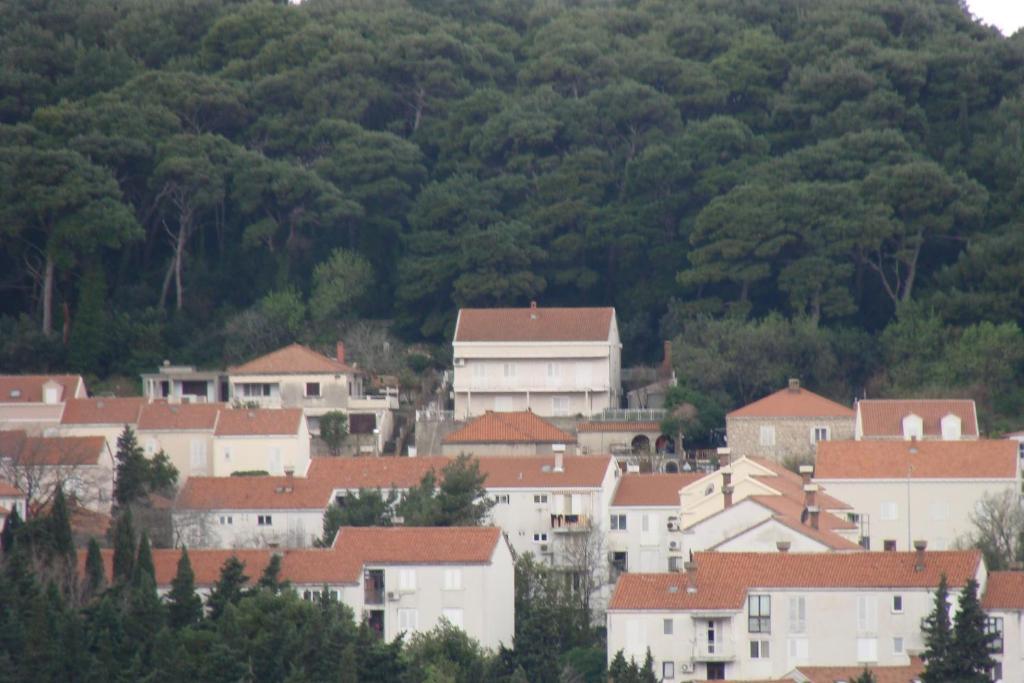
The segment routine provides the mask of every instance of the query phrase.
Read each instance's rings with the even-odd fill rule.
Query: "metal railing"
[[[628,422],[660,422],[666,415],[667,411],[663,409],[606,409],[600,413],[595,414],[591,416],[590,421],[600,422],[605,421]]]

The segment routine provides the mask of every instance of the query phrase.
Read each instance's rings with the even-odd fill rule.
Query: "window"
[[[796,637],[798,638],[789,638],[787,643],[788,649],[789,659],[800,662],[806,662],[809,656],[809,643],[807,638]]]
[[[547,365],[547,376],[549,380],[557,379],[560,375],[560,365],[557,363],[548,362]]]
[[[985,628],[985,633],[991,634],[995,637],[990,646],[991,651],[996,654],[1002,654],[1004,649],[1003,628],[1003,618],[999,617],[990,617],[986,619]]]
[[[442,611],[442,615],[451,625],[459,628],[463,628],[463,610],[460,608],[444,608]]]
[[[190,439],[190,465],[193,471],[198,470],[205,470],[206,466],[206,458],[207,454],[206,443],[205,439]]]
[[[999,682],[1003,680],[1003,668],[1001,662],[996,662],[993,667],[989,670],[988,675],[991,681]]]
[[[507,504],[510,502],[510,498],[509,494],[497,494],[494,498],[495,502],[499,504]]]
[[[484,380],[486,376],[486,366],[482,363],[474,363],[472,367],[473,367],[473,376],[475,380]]]
[[[627,571],[628,563],[628,557],[627,552],[621,551],[616,551],[612,553],[611,567],[614,571],[619,573]]]
[[[771,633],[771,600],[770,596],[764,595],[752,595],[748,597],[748,631],[751,633]]]
[[[760,437],[759,442],[761,446],[775,446],[775,430],[774,425],[760,425]]]
[[[674,662],[670,661],[665,661],[667,662],[663,662],[662,669],[662,680],[669,680],[674,679],[674,675],[675,671],[674,666]]]
[[[904,654],[904,637],[893,637],[893,654],[898,655]]]
[[[903,613],[903,600],[901,595],[892,595],[891,609],[892,613]]]
[[[611,517],[611,530],[627,530],[627,519],[626,514],[612,514]]]
[[[857,644],[857,661],[861,663],[870,662],[875,662],[878,660],[877,651],[877,638],[858,638],[856,642]]]
[[[816,443],[830,440],[830,429],[826,426],[817,426],[811,429],[811,442]]]
[[[806,600],[804,596],[794,596],[789,598],[789,631],[792,633],[806,633]]]
[[[706,680],[725,680],[725,664],[720,662],[716,663],[706,663]]]
[[[663,621],[663,635],[672,635],[674,631],[674,620],[671,618],[664,618]]]
[[[233,517],[230,515],[221,515],[219,518],[219,523],[222,525],[233,525]]]
[[[418,620],[418,611],[413,608],[399,608],[398,611],[399,631],[412,632],[417,630]]]
[[[561,396],[552,397],[552,414],[556,416],[565,416],[569,415],[570,408],[569,401],[569,397]]]
[[[544,504],[548,503],[548,498],[547,494],[539,494],[534,496],[534,504]]]
[[[682,571],[683,567],[683,562],[682,557],[676,556],[672,556],[668,558],[668,570],[671,572],[678,572]]]
[[[399,569],[399,589],[402,591],[416,591],[416,573],[415,569]]]
[[[241,392],[242,396],[247,397],[269,397],[271,394],[271,385],[266,383],[243,383],[237,385]]]
[[[751,659],[766,659],[770,658],[770,641],[766,640],[755,640],[750,642],[750,655]]]
[[[533,533],[533,541],[536,543],[546,543],[548,540],[548,535],[545,531],[541,533]]]
[[[897,548],[895,539],[887,539],[883,541],[883,550],[886,552],[894,552]]]
[[[883,521],[894,521],[898,519],[898,514],[897,503],[889,501],[881,503],[880,516]]]
[[[644,513],[641,517],[641,531],[646,533],[650,531],[651,522],[649,513]]]
[[[258,515],[258,526],[272,526],[272,515]]]
[[[860,595],[858,598],[858,632],[874,632],[877,628],[877,598],[873,595]]]
[[[319,382],[307,382],[305,385],[305,397],[320,397],[321,395],[320,391],[321,391]]]
[[[514,378],[516,375],[516,367],[514,363],[503,363],[503,373],[505,378]]]
[[[445,590],[462,590],[462,574],[461,569],[446,569],[444,577],[445,582],[444,587]]]
[[[145,454],[150,457],[154,455],[156,451],[156,441],[152,438],[148,438],[145,443]]]

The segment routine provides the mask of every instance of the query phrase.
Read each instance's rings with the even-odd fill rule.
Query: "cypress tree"
[[[155,570],[153,561],[151,548],[147,534],[143,532],[138,546],[137,557],[133,567],[132,580],[133,585],[137,587],[146,585],[149,582],[156,586],[155,577]]]
[[[135,537],[130,509],[125,509],[116,522],[114,530],[113,577],[113,583],[127,583],[133,575],[133,570],[136,552]]]
[[[921,676],[922,683],[947,683],[955,678],[955,664],[952,660],[953,655],[952,648],[953,635],[948,610],[948,586],[945,574],[943,574],[935,594],[933,610],[926,619],[922,628],[925,645],[923,656],[926,666]]]
[[[105,569],[100,548],[98,543],[94,537],[89,540],[85,568],[85,575],[83,589],[83,599],[88,600],[100,594],[106,586],[106,580]]]
[[[63,558],[75,556],[75,549],[66,497],[61,486],[57,488],[50,513],[47,518],[47,525],[51,548],[55,556]]]
[[[135,432],[127,424],[117,440],[116,467],[116,476],[114,488],[114,498],[117,505],[126,506],[146,495],[149,467],[142,448],[139,444]]]
[[[963,683],[984,683],[990,680],[987,672],[996,665],[991,648],[996,636],[986,632],[986,616],[980,605],[978,597],[978,582],[971,577],[961,591],[959,609],[956,616],[953,628],[953,639],[951,649],[951,660],[955,669],[952,679]]]
[[[244,572],[245,565],[235,556],[231,556],[222,567],[218,581],[212,589],[207,601],[210,618],[216,620],[220,618],[228,604],[236,604],[243,595],[244,586],[248,582],[249,578]]]
[[[873,673],[865,666],[864,670],[850,683],[877,683],[877,680]]]
[[[257,584],[259,588],[268,590],[275,594],[279,593],[283,586],[279,578],[281,570],[281,556],[274,553],[264,570]]]
[[[171,589],[168,596],[168,618],[171,628],[178,629],[198,623],[202,616],[202,601],[195,592],[194,575],[187,549],[183,546],[177,567],[177,573],[171,584]]]
[[[24,522],[22,521],[16,507],[6,517],[2,531],[0,531],[0,550],[5,554],[12,552],[15,544],[15,536],[18,529],[23,526]]]

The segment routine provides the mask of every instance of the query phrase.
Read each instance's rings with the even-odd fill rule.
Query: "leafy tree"
[[[177,572],[171,583],[171,589],[167,596],[168,616],[169,626],[174,629],[179,629],[197,624],[202,619],[202,601],[195,592],[194,574],[187,550],[183,545],[177,568]]]
[[[340,455],[341,449],[348,434],[348,417],[345,413],[338,411],[329,411],[320,417],[320,437],[328,447],[331,455],[336,456]]]
[[[374,275],[372,267],[366,259],[357,253],[342,249],[335,249],[329,258],[316,266],[313,275],[314,289],[309,303],[312,317],[319,322],[341,317],[351,317],[353,309],[357,309],[373,286]]]
[[[144,498],[151,492],[166,492],[175,486],[177,479],[177,472],[167,455],[161,451],[151,460],[147,460],[133,429],[126,425],[117,441],[116,472],[114,495],[115,502],[121,506],[127,506]]]
[[[954,635],[949,616],[949,603],[947,581],[944,573],[935,593],[933,610],[925,619],[922,629],[925,647],[922,657],[926,665],[925,669],[921,676],[923,683],[942,683],[956,679],[957,664],[954,658]]]
[[[406,526],[435,526],[435,521],[438,517],[437,502],[437,476],[433,469],[423,475],[419,484],[409,489],[396,508],[396,512]]]
[[[995,634],[986,632],[986,615],[980,604],[978,594],[978,582],[971,577],[965,584],[959,596],[959,606],[952,632],[952,643],[950,649],[950,658],[954,668],[954,680],[975,683],[982,683],[990,679],[989,673],[996,663],[992,655],[992,645],[996,638]]]
[[[69,358],[69,366],[81,372],[95,372],[104,367],[108,346],[109,312],[107,306],[108,296],[105,273],[102,268],[94,265],[86,270],[80,285],[77,315],[71,327]]]
[[[397,501],[397,495],[393,489],[386,498],[379,489],[361,489],[354,494],[346,496],[344,505],[333,504],[328,507],[324,514],[322,537],[317,542],[318,547],[331,547],[339,528],[349,526],[363,527],[368,526],[392,526],[392,512]]]
[[[495,503],[487,494],[485,483],[486,475],[480,472],[478,461],[468,454],[462,454],[442,468],[442,480],[436,497],[437,515],[432,526],[477,526],[483,523]]]

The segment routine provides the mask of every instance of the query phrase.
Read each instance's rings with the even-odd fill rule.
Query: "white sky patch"
[[[984,23],[996,26],[1006,36],[1011,36],[1024,25],[1024,0],[968,0],[968,5],[972,14]]]

